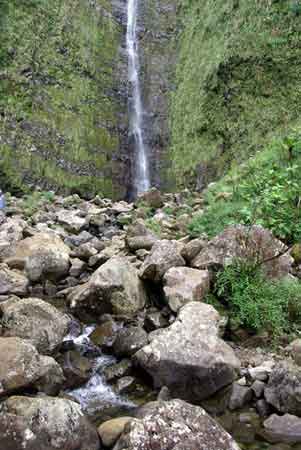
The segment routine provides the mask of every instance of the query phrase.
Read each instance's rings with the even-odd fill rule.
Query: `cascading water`
[[[140,70],[139,59],[139,52],[137,34],[137,28],[138,0],[128,0],[127,23],[127,32],[126,39],[128,59],[128,73],[130,84],[131,82],[132,95],[129,106],[130,114],[130,132],[135,144],[135,154],[136,158],[135,165],[135,188],[138,194],[147,191],[150,187],[150,179],[147,152],[143,134],[143,118],[144,114],[142,102],[139,74]]]

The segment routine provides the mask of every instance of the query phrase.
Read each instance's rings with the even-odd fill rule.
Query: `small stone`
[[[119,379],[116,384],[116,389],[119,394],[126,394],[132,392],[135,388],[136,381],[134,377],[130,376],[126,376]]]
[[[105,447],[112,447],[116,442],[122,433],[123,433],[125,426],[134,418],[130,417],[119,417],[105,422],[98,427],[98,432],[101,439],[102,443]]]
[[[241,408],[247,404],[252,400],[252,390],[248,387],[242,386],[237,383],[233,383],[232,392],[229,403],[229,409],[232,410],[240,409]]]

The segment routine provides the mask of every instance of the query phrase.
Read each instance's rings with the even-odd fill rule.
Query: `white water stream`
[[[150,187],[149,164],[148,166],[147,148],[144,141],[143,128],[143,120],[144,112],[143,108],[139,76],[140,71],[139,56],[139,45],[137,35],[137,28],[138,0],[128,0],[127,17],[127,29],[126,40],[128,59],[128,75],[132,90],[132,97],[130,105],[130,132],[134,139],[135,143],[136,162],[135,173],[135,187],[138,194],[147,191]]]

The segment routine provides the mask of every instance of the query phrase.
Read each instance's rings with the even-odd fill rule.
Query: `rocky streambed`
[[[229,450],[233,449],[272,450],[301,449],[301,397],[300,340],[271,352],[259,336],[249,337],[247,346],[231,340],[226,317],[204,301],[211,288],[215,267],[222,267],[235,257],[246,258],[255,250],[263,255],[266,276],[279,278],[298,273],[294,259],[287,253],[272,259],[285,246],[262,227],[232,226],[211,241],[204,236],[193,240],[187,233],[187,224],[191,216],[202,207],[202,198],[196,193],[187,208],[187,193],[162,195],[154,189],[132,204],[97,197],[87,202],[76,196],[67,197],[39,195],[37,204],[28,206],[28,200],[9,197],[6,215],[0,216],[0,448],[4,450],[97,450],[101,448],[165,450]],[[251,246],[241,245],[246,235]]]

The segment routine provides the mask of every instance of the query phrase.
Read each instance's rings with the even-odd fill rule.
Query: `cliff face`
[[[300,44],[301,32],[301,3],[297,0],[262,0],[258,1],[240,0],[205,0],[201,3],[197,0],[181,0],[178,19],[181,31],[178,37],[178,45],[179,55],[176,73],[176,89],[172,96],[171,118],[172,126],[172,171],[175,175],[179,186],[197,183],[200,188],[210,180],[226,172],[233,161],[239,163],[263,148],[273,137],[296,125],[300,119],[301,109],[301,48]]]
[[[1,119],[0,130],[1,141],[0,174],[1,182],[11,188],[19,189],[26,184],[38,184],[44,188],[56,188],[84,193],[100,191],[116,196],[123,195],[122,183],[114,183],[114,174],[121,174],[123,164],[119,149],[120,136],[126,127],[124,118],[126,114],[124,102],[118,90],[118,81],[115,76],[116,68],[120,60],[119,50],[121,27],[113,14],[113,8],[108,0],[32,0],[28,3],[15,0],[3,0],[0,4],[1,11],[0,108]]]

